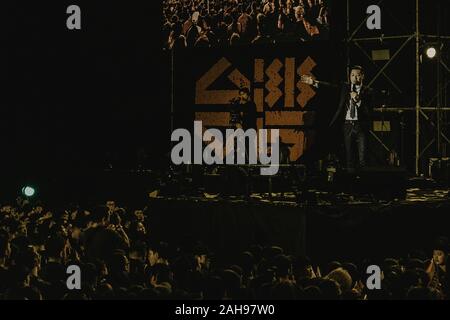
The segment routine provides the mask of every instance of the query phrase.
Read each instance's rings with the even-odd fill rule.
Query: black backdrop
[[[155,150],[165,150],[168,139],[169,111],[163,103],[164,90],[169,90],[167,72],[164,67],[162,51],[158,49],[160,24],[159,3],[152,1],[136,3],[101,1],[11,1],[5,4],[7,40],[6,80],[4,86],[1,113],[2,152],[0,169],[4,181],[47,180],[66,171],[79,172],[106,168],[111,163],[117,168],[135,168],[139,159],[138,151],[144,149],[149,154]],[[82,15],[82,30],[70,31],[66,28],[66,8],[72,4],[80,5]],[[149,126],[149,119],[159,118]]]

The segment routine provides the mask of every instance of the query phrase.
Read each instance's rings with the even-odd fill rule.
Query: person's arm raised
[[[307,84],[316,88],[323,87],[332,87],[334,88],[339,87],[335,84],[329,83],[330,82],[321,81],[314,79],[312,76],[308,75],[302,75],[301,78],[301,82]]]

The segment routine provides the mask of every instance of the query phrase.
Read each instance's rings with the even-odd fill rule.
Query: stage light
[[[22,194],[27,197],[33,197],[35,195],[36,191],[33,187],[29,186],[26,186],[22,188]]]
[[[433,59],[436,56],[437,52],[436,48],[432,46],[426,49],[426,55],[429,59]]]

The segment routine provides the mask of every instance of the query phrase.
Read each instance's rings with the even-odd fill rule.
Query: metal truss
[[[391,65],[398,61],[397,56],[411,41],[415,40],[415,106],[403,106],[384,108],[377,108],[376,111],[387,112],[415,112],[415,175],[421,175],[420,161],[424,154],[434,143],[438,144],[437,152],[440,154],[441,140],[450,145],[450,139],[442,132],[441,113],[446,111],[450,111],[450,106],[446,107],[442,107],[440,92],[450,85],[450,79],[444,84],[438,79],[437,91],[433,98],[426,104],[422,103],[421,86],[421,44],[424,39],[437,40],[441,42],[450,42],[450,36],[446,35],[434,35],[422,34],[420,31],[420,11],[419,0],[415,0],[415,32],[412,34],[391,35],[378,37],[368,37],[356,38],[358,32],[365,24],[369,17],[365,17],[354,30],[350,30],[350,0],[347,0],[347,57],[348,75],[350,64],[351,54],[350,49],[352,44],[361,51],[361,52],[378,71],[368,83],[370,87],[379,77],[383,77],[398,93],[402,93],[400,86],[386,74],[386,69]],[[400,46],[394,53],[389,60],[381,67],[377,65],[364,47],[364,44],[376,41],[378,42],[390,39],[403,40]],[[436,136],[430,141],[426,142],[421,147],[421,126],[420,121],[422,118],[429,123],[432,127],[436,129]],[[450,69],[439,54],[438,68],[450,73]],[[391,151],[373,131],[371,134],[387,151]],[[436,124],[425,112],[437,112],[437,119]],[[434,107],[428,106],[437,99],[437,103]],[[377,5],[383,4],[384,0],[378,0]],[[393,19],[397,18],[391,15]]]

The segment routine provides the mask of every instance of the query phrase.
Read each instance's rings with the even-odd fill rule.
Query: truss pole
[[[442,48],[440,38],[440,23],[441,11],[440,2],[438,2],[437,25],[438,40],[439,40],[438,44],[439,48],[438,50],[437,73],[436,71],[437,83],[436,85],[437,89],[437,150],[438,158],[442,158],[442,152],[441,147],[442,141],[441,137],[442,129],[442,124],[441,101],[441,75],[440,77],[441,69],[441,58],[442,54],[441,50]]]
[[[420,146],[420,44],[419,21],[419,0],[416,0],[416,31],[415,35],[416,45],[416,107],[415,105],[416,113],[416,145],[415,166],[415,172],[417,177],[419,174],[419,168]]]
[[[350,71],[349,69],[350,67],[350,0],[347,0],[347,19],[346,23],[347,35],[348,42],[346,43],[347,55],[347,80],[345,81],[348,81],[350,74],[349,75]]]

